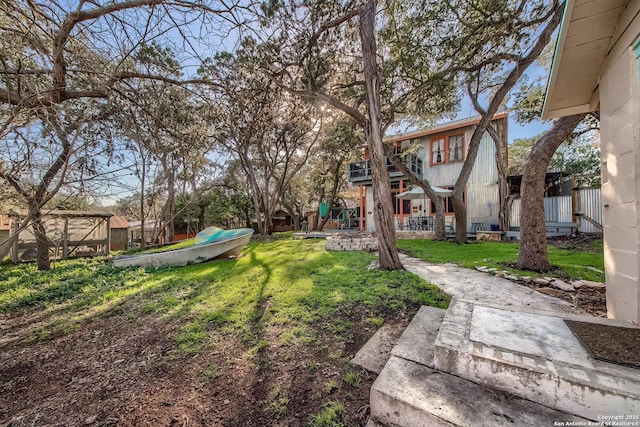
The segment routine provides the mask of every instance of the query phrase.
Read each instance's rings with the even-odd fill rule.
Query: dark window
[[[439,164],[444,163],[446,159],[445,150],[445,140],[446,139],[443,138],[432,141],[431,146],[431,154],[432,152],[431,160],[431,164]]]
[[[454,210],[452,201],[450,197],[446,197],[445,200],[445,214],[454,214],[455,212]],[[436,208],[435,203],[431,202],[431,214],[435,215],[436,212]],[[462,194],[463,201],[466,201],[466,195],[464,191]],[[453,186],[448,186],[444,187],[441,188],[452,189],[453,189]]]

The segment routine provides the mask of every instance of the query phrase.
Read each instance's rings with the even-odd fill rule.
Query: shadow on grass
[[[98,315],[126,315],[134,321],[139,314],[151,315],[181,325],[175,341],[183,352],[192,353],[209,344],[212,330],[236,334],[250,346],[259,346],[267,326],[275,326],[280,332],[279,339],[283,344],[313,342],[316,336],[313,326],[317,321],[328,322],[337,335],[344,335],[345,324],[338,322],[340,316],[347,317],[356,310],[364,310],[373,317],[382,317],[395,312],[414,309],[423,304],[446,307],[450,299],[419,278],[405,271],[376,271],[367,268],[374,259],[372,255],[361,252],[325,252],[324,242],[277,240],[272,242],[248,244],[239,259],[221,260],[181,267],[148,268],[116,268],[104,260],[71,260],[59,263],[55,270],[39,273],[33,265],[7,266],[0,267],[0,312],[19,312],[39,318],[39,328],[65,330]]]

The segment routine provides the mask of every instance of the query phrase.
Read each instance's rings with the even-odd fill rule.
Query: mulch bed
[[[564,320],[594,359],[640,369],[640,354],[638,350],[640,347],[640,328],[636,328],[615,326],[568,320]]]

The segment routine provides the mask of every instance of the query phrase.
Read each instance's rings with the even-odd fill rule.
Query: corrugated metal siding
[[[573,222],[571,196],[560,196],[558,197],[548,197],[544,199],[545,209],[545,222]]]
[[[510,228],[519,228],[520,226],[520,213],[521,199],[514,199],[511,206],[510,217]]]
[[[557,197],[550,197],[544,198],[545,222],[572,222],[572,215],[571,196],[561,196]],[[515,199],[512,204],[510,218],[510,227],[520,227],[521,199]]]
[[[499,200],[497,168],[495,164],[495,144],[486,132],[481,141],[477,157],[466,187],[467,223],[469,232],[474,232],[474,223],[481,223],[488,230],[491,224],[498,224],[498,208]],[[453,185],[457,179],[463,166],[463,162],[434,166],[429,166],[429,153],[427,147],[430,147],[429,141],[425,141],[425,150],[421,152],[426,166],[426,177],[432,185],[444,187]],[[468,145],[473,132],[473,128],[465,129],[465,149],[468,150]]]
[[[590,218],[599,224],[602,224],[602,213],[601,188],[590,188],[586,189],[577,189],[578,207],[579,212]],[[602,228],[598,227],[587,220],[580,218],[578,224],[579,224],[578,231],[585,233],[602,233]]]
[[[366,220],[367,230],[371,232],[375,232],[376,230],[373,213],[374,209],[373,208],[374,204],[373,203],[373,189],[371,185],[366,187]]]
[[[467,206],[467,216],[468,232],[472,232],[474,227],[474,223],[484,224],[484,229],[489,230],[491,224],[498,224],[498,218],[499,197],[498,178],[498,173],[496,165],[495,150],[495,146],[493,141],[489,135],[485,133],[481,140],[479,151],[466,188]],[[466,131],[465,137],[467,142],[471,139],[473,128]]]

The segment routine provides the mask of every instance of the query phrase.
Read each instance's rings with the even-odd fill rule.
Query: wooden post
[[[580,228],[581,217],[582,216],[578,215],[579,205],[579,198],[578,200],[579,194],[578,189],[576,183],[575,175],[571,175],[571,185],[570,183],[571,190],[571,195],[572,215],[572,219],[576,222],[578,231]]]
[[[105,250],[105,255],[109,256],[110,250],[111,236],[111,232],[110,221],[111,217],[107,217],[106,220],[106,224],[107,228],[106,233],[107,231]]]
[[[14,241],[12,247],[12,260],[13,264],[17,264],[18,262],[19,240],[19,234],[17,230],[18,230],[20,221],[19,217],[16,217],[12,222],[12,229],[11,234],[15,234]]]
[[[69,242],[69,236],[68,232],[69,218],[65,216],[64,221],[64,226],[62,240],[63,238],[62,244],[62,248],[63,252],[62,255],[62,259],[67,259],[69,254],[69,250],[68,246]]]

